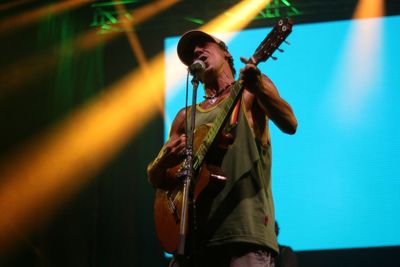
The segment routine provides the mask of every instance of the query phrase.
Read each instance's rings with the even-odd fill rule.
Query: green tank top
[[[275,230],[274,206],[271,188],[271,147],[269,142],[262,143],[256,139],[244,112],[245,107],[242,103],[239,113],[238,123],[235,129],[235,139],[233,144],[229,146],[222,160],[222,170],[228,178],[222,189],[209,201],[207,211],[201,220],[200,231],[204,246],[209,247],[241,242],[266,246],[278,252]],[[222,109],[224,101],[207,111],[197,105],[196,112],[196,128],[201,125],[212,123]],[[267,125],[265,135],[269,136],[269,130]]]

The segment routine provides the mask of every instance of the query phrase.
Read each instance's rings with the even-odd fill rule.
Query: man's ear
[[[226,59],[232,58],[232,56],[228,51],[224,51],[224,55]]]

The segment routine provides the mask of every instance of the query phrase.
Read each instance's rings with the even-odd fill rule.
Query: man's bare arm
[[[183,159],[185,155],[186,142],[186,138],[184,126],[185,115],[186,113],[184,108],[178,112],[172,124],[170,132],[170,136],[168,140],[164,145],[155,160],[150,163],[147,168],[148,179],[151,185],[156,188],[165,186],[174,182],[174,177],[170,177],[166,174],[168,169],[175,166],[180,163]]]
[[[241,69],[240,79],[246,89],[250,91],[255,96],[255,100],[266,114],[283,132],[290,134],[295,134],[297,127],[297,120],[291,107],[283,98],[281,98],[275,86],[267,76],[261,74],[260,70],[254,64],[246,64],[246,66]]]

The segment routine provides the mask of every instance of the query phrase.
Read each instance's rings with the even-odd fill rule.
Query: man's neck
[[[211,96],[220,94],[235,81],[232,75],[220,75],[218,78],[208,82],[205,82],[204,84],[204,88],[207,95],[211,95]]]

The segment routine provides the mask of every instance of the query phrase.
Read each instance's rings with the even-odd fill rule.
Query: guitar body
[[[183,185],[180,183],[177,187],[172,190],[168,191],[160,189],[157,189],[155,198],[154,209],[154,217],[156,230],[158,238],[162,247],[166,252],[170,253],[174,253],[178,247],[179,241],[180,218],[182,209]]]
[[[169,253],[174,253],[177,249],[179,241],[180,218],[182,209],[183,183],[179,181],[172,189],[157,189],[155,198],[154,209],[154,216],[157,235],[163,249]],[[213,163],[204,162],[200,168],[197,175],[195,173],[195,182],[193,196],[195,202],[199,196],[210,183],[219,185],[224,184],[224,178],[222,171],[218,165]],[[198,149],[205,137],[210,127],[209,125],[203,125],[195,130],[194,141],[194,152]],[[179,170],[182,164],[182,163],[167,170],[168,174],[174,177]]]

